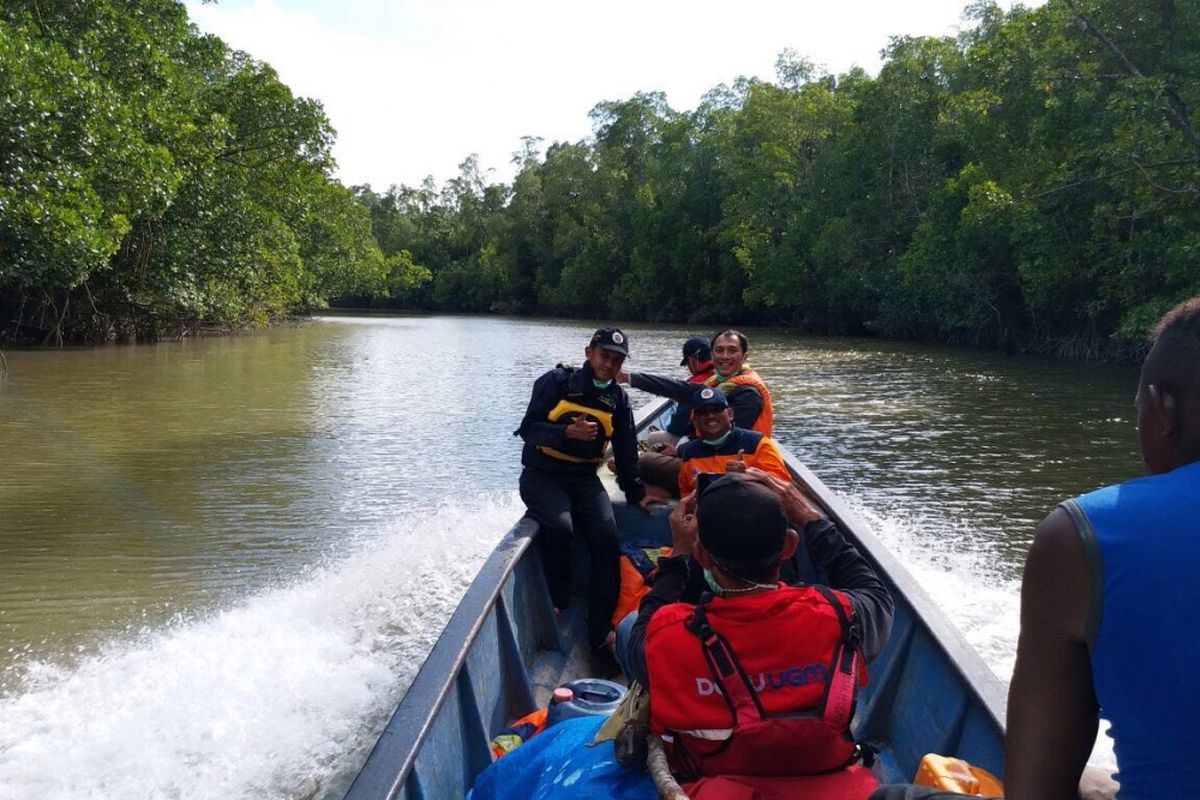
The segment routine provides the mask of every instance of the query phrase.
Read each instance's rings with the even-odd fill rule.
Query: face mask
[[[613,383],[612,379],[610,379],[603,381],[593,378],[592,382],[595,388],[600,389],[605,389]]]
[[[731,428],[721,436],[715,439],[703,439],[702,441],[706,444],[713,447],[720,447],[728,439],[732,432]]]
[[[703,573],[706,582],[709,588],[714,595],[719,597],[731,595],[736,595],[759,590],[768,590],[778,588],[776,584],[766,584],[749,581],[732,576],[737,580],[741,580],[749,585],[743,588],[736,588],[732,589],[721,586],[716,580],[710,569],[705,568]]]
[[[713,594],[717,596],[723,596],[725,593],[725,589],[718,583],[710,570],[706,568],[703,572],[705,580]]]

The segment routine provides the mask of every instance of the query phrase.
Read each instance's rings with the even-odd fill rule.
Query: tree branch
[[[1128,75],[1140,79],[1145,79],[1144,75],[1128,58],[1112,39],[1101,30],[1088,15],[1079,10],[1074,0],[1063,0],[1076,16],[1079,27],[1106,47],[1118,60]],[[1159,98],[1165,100],[1167,114],[1170,121],[1180,131],[1196,150],[1200,154],[1200,134],[1190,125],[1188,109],[1176,92],[1167,86],[1154,92]]]

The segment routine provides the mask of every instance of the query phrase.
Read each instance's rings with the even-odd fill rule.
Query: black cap
[[[590,347],[600,347],[607,350],[618,353],[624,356],[628,356],[628,339],[619,328],[603,328],[596,331],[591,338]]]
[[[707,354],[707,357],[711,357],[710,350],[710,343],[708,339],[702,336],[692,336],[686,340],[683,345],[682,352],[683,358],[679,366],[686,366],[688,358],[694,355],[701,353]]]
[[[748,563],[766,561],[781,554],[786,540],[788,520],[782,503],[772,490],[757,480],[735,473],[728,473],[710,481],[701,481],[697,512],[699,540],[713,557],[723,561]]]
[[[704,407],[711,406],[717,406],[728,409],[729,405],[726,395],[721,390],[711,387],[705,386],[694,393],[691,404],[693,410],[697,410]]]

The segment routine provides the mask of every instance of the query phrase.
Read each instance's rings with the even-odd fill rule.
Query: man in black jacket
[[[628,353],[628,339],[618,328],[597,329],[585,351],[586,363],[577,370],[560,365],[537,379],[526,414],[516,434],[524,439],[520,493],[530,514],[542,527],[537,540],[555,608],[564,609],[569,605],[572,585],[571,542],[576,533],[582,538],[590,554],[588,630],[590,644],[596,649],[605,644],[619,593],[619,543],[611,501],[597,474],[609,440],[612,444],[618,483],[629,503],[645,505],[645,491],[638,471],[636,439],[631,408],[625,391],[614,380]]]

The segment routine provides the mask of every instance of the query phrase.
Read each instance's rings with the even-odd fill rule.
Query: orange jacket
[[[774,476],[790,482],[792,477],[776,444],[767,436],[757,431],[747,431],[734,426],[728,438],[718,447],[713,447],[698,439],[689,441],[679,449],[678,455],[682,460],[677,483],[682,497],[690,494],[695,488],[697,475],[703,473],[725,473],[728,462],[741,460],[751,467],[755,467]]]

